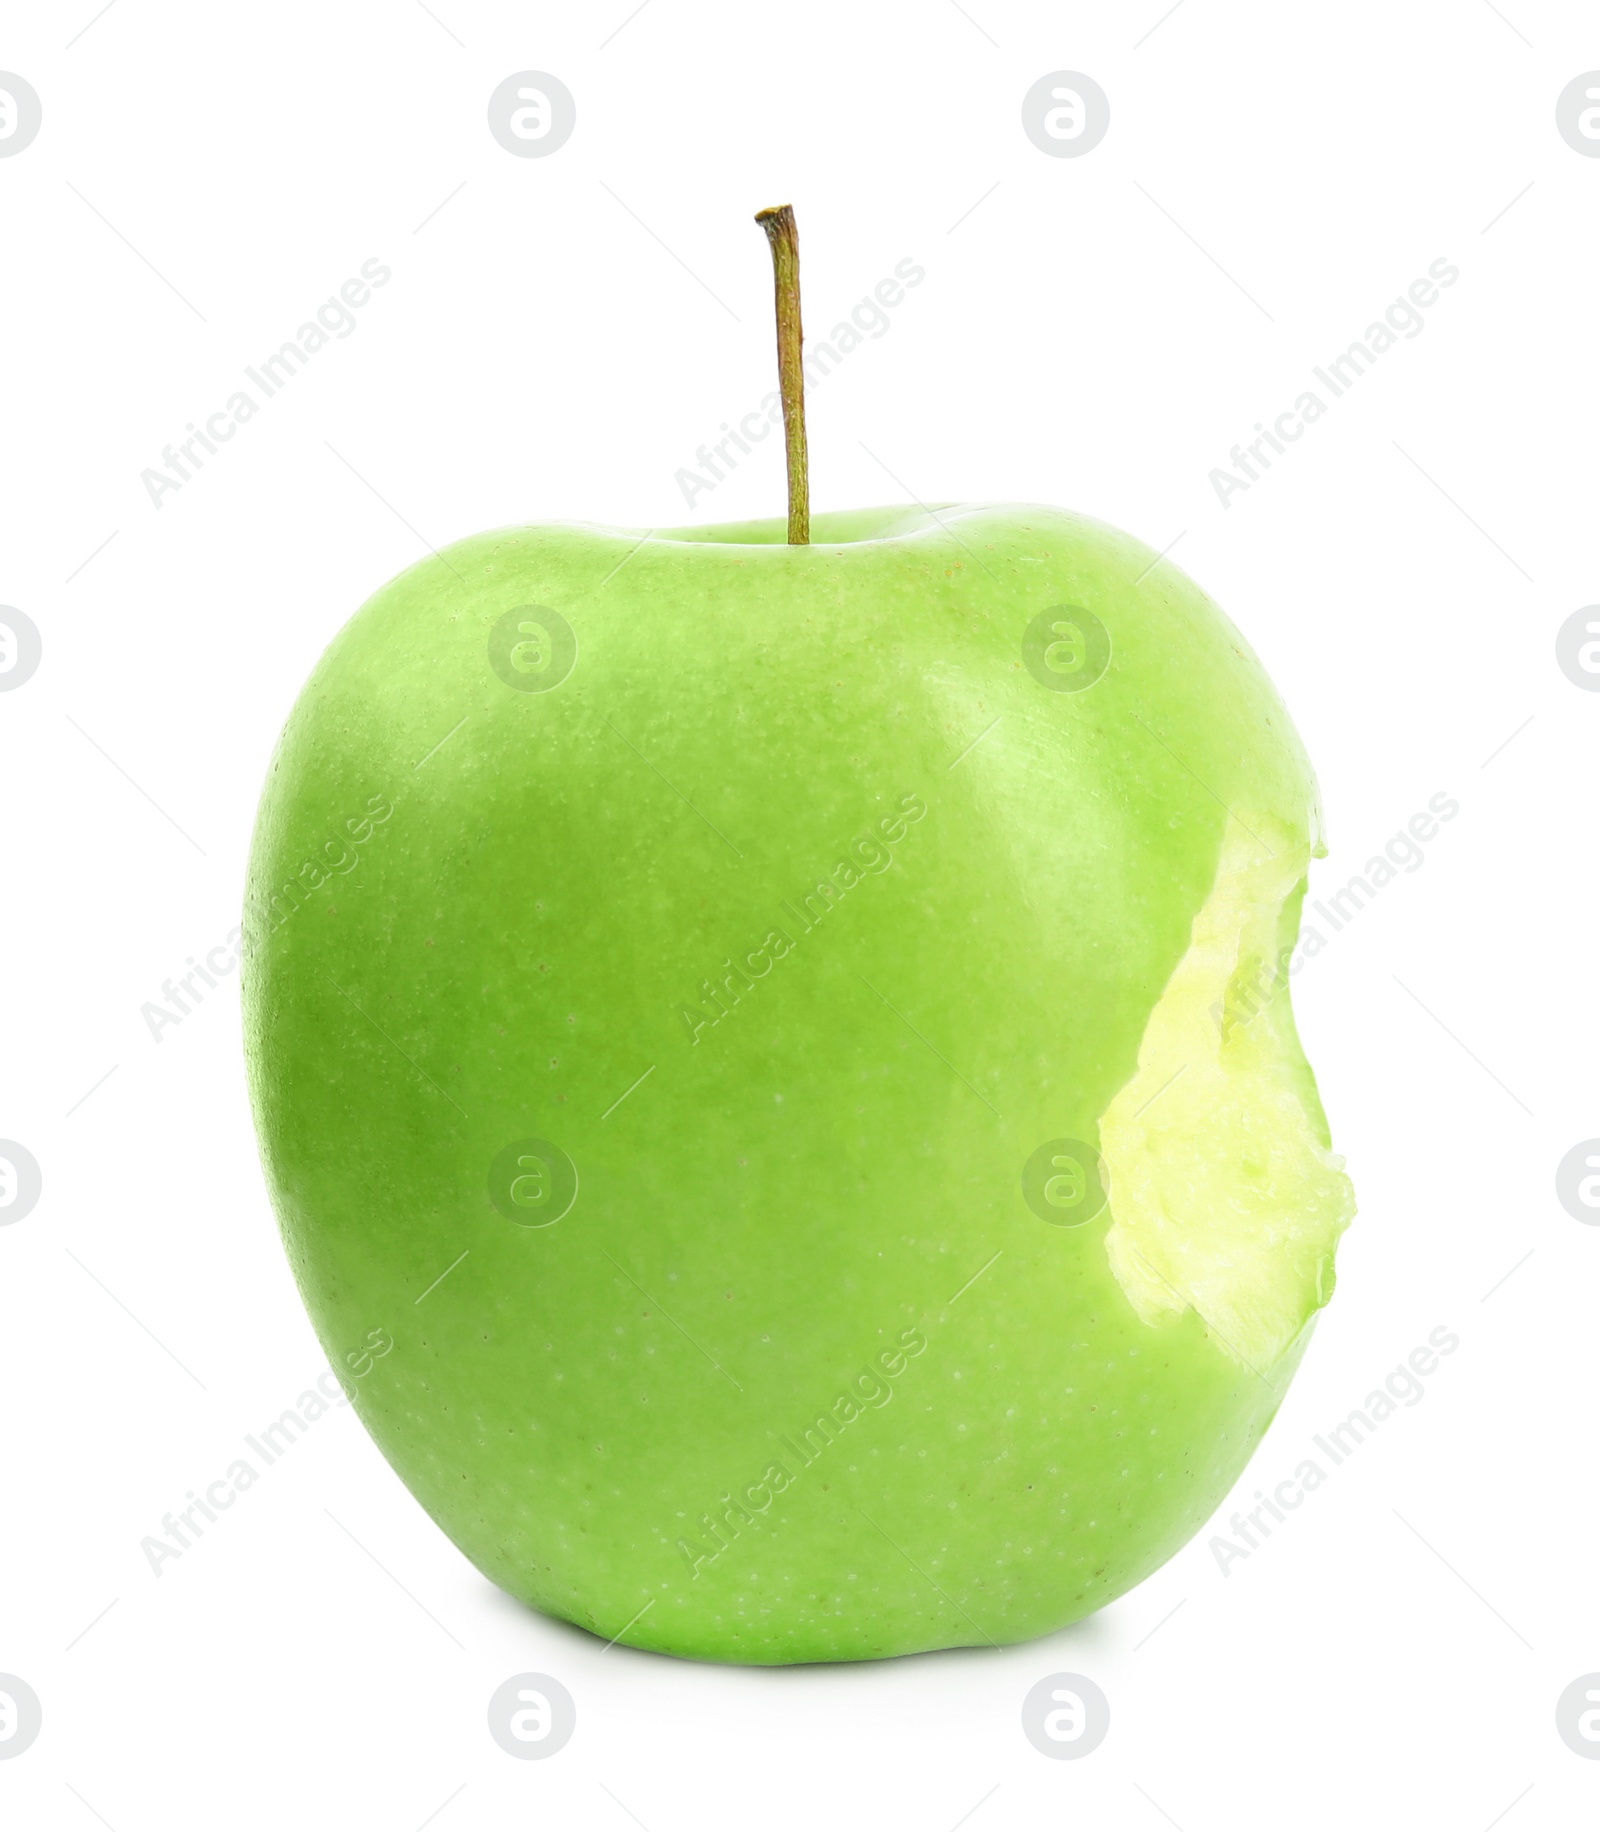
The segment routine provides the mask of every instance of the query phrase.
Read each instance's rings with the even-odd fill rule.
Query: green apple
[[[741,1663],[855,1659],[1041,1635],[1101,1607],[1171,1557],[1227,1494],[1275,1412],[1322,1304],[1353,1202],[1294,1029],[1285,967],[1319,830],[1316,783],[1285,709],[1242,637],[1198,588],[1130,536],[1054,508],[956,505],[817,516],[807,545],[786,545],[782,522],[655,532],[540,525],[466,539],[391,581],[340,632],[301,694],[270,767],[248,873],[244,994],[250,1079],[265,1167],[292,1266],[318,1335],[376,1443],[426,1510],[480,1571],[529,1605],[637,1646]]]

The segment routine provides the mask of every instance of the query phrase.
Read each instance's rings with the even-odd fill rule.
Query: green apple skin
[[[1246,643],[1198,588],[1133,538],[1054,508],[959,505],[817,516],[810,547],[786,547],[781,522],[651,533],[562,524],[468,538],[384,586],[336,636],[295,705],[269,770],[248,867],[243,985],[248,1072],[265,1171],[293,1271],[321,1343],[379,1448],[432,1518],[485,1575],[530,1606],[641,1648],[747,1664],[856,1659],[1040,1636],[1103,1606],[1165,1562],[1215,1511],[1268,1426],[1326,1295],[1348,1199],[1278,975],[1261,1020],[1232,969],[1223,1003],[1266,1063],[1271,1098],[1243,1095],[1239,1127],[1313,1134],[1321,1184],[1271,1191],[1269,1226],[1241,1244],[1226,1233],[1230,1191],[1141,1235],[1157,1268],[1141,1297],[1107,1247],[1123,1191],[1081,1225],[1050,1225],[1024,1197],[1022,1169],[1045,1141],[1086,1140],[1139,1072],[1141,1044],[1214,888],[1231,818],[1265,831],[1295,880],[1262,919],[1293,942],[1307,852],[1319,850],[1314,778],[1282,704]],[[1084,691],[1053,691],[1024,663],[1024,633],[1051,606],[1087,607],[1111,634],[1111,665]],[[1208,1275],[1251,1260],[1257,1310],[1217,1328],[1160,1244],[1160,1229]],[[570,672],[542,625],[516,657],[539,691],[490,666],[491,632],[521,606],[557,611],[577,638]],[[529,1163],[509,1204],[503,1153],[525,1139],[549,1141],[572,1165]],[[1218,1148],[1223,1179],[1282,1156],[1269,1139]]]

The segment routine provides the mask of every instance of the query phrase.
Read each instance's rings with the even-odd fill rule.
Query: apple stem
[[[798,234],[793,208],[788,204],[759,211],[754,220],[764,228],[771,248],[774,274],[779,380],[785,431],[788,497],[788,545],[809,545],[809,489],[807,445],[805,428]]]

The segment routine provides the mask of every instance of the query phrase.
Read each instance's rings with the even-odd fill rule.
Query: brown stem
[[[798,234],[792,206],[785,205],[761,210],[754,219],[765,230],[771,247],[774,271],[779,379],[785,429],[788,494],[788,545],[809,545],[809,487],[807,445],[805,433]]]

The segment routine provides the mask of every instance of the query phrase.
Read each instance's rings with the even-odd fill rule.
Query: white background
[[[44,1165],[44,1200],[0,1239],[0,1664],[39,1692],[44,1734],[0,1773],[0,1819],[19,1828],[318,1825],[396,1828],[816,1826],[1207,1828],[1592,1824],[1600,1772],[1556,1737],[1556,1696],[1600,1661],[1594,1558],[1595,1261],[1600,1240],[1555,1201],[1556,1162],[1600,1126],[1592,1047],[1596,700],[1557,671],[1554,632],[1597,592],[1594,553],[1599,168],[1556,134],[1556,95],[1600,59],[1593,9],[1551,0],[1350,0],[1336,7],[1225,0],[1033,6],[1013,0],[833,0],[529,7],[478,0],[281,0],[272,7],[82,3],[9,9],[0,57],[44,98],[38,141],[0,166],[5,368],[0,595],[42,628],[44,665],[0,706],[6,821],[6,1034],[0,1126]],[[525,1612],[482,1580],[415,1506],[346,1410],[330,1415],[159,1580],[139,1544],[323,1369],[276,1238],[246,1114],[234,980],[155,1045],[139,1008],[236,923],[250,822],[270,747],[302,679],[353,607],[432,543],[518,520],[577,518],[643,527],[780,512],[778,441],[687,510],[673,473],[771,388],[770,264],[753,210],[792,199],[801,220],[808,329],[820,335],[908,255],[928,278],[812,398],[815,506],[969,498],[1067,504],[1167,546],[1246,631],[1291,706],[1322,779],[1333,855],[1312,883],[1325,896],[1442,790],[1461,812],[1298,979],[1300,1024],[1362,1203],[1314,1349],[1227,1513],[1279,1479],[1439,1324],[1461,1348],[1263,1547],[1222,1575],[1204,1534],[1137,1591],[1045,1643],[848,1668],[720,1670],[612,1648]],[[139,474],[374,255],[394,279],[198,476],[154,509]],[[1271,472],[1223,508],[1207,476],[1441,256],[1462,278]],[[513,1762],[484,1729],[490,1691],[529,1668],[558,1675],[577,1699],[578,1733],[551,1761]],[[1027,1688],[1062,1669],[1091,1675],[1111,1699],[1111,1735],[1083,1761],[1047,1761],[1020,1734]],[[523,69],[555,72],[577,97],[577,132],[553,157],[514,159],[486,131],[489,92]],[[1046,158],[1021,132],[1025,90],[1060,69],[1091,73],[1111,98],[1111,132],[1084,158]]]

